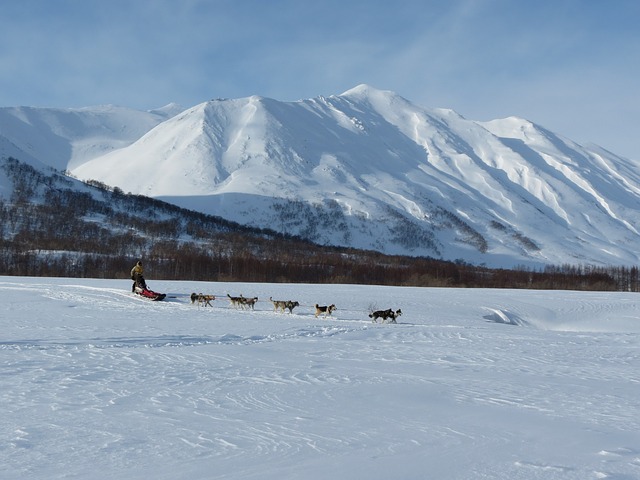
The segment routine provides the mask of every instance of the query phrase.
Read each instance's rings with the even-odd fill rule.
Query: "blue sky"
[[[420,106],[452,108],[469,119],[486,120],[514,115],[524,117],[580,143],[594,142],[618,154],[640,161],[640,23],[640,0],[399,0],[395,2],[361,0],[0,0],[0,106],[80,107],[101,104],[114,104],[147,110],[173,102],[189,107],[217,97],[237,98],[255,94],[287,101],[341,93],[361,83],[396,92]]]

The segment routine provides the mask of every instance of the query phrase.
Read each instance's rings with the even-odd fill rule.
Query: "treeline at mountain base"
[[[75,277],[88,278],[129,278],[129,271],[137,260],[143,259],[148,279],[273,283],[328,283],[431,287],[499,288],[610,291],[639,291],[638,267],[608,267],[549,266],[540,271],[525,269],[490,269],[467,264],[420,258],[388,256],[365,252],[320,252],[295,254],[289,250],[267,258],[246,252],[213,255],[196,251],[188,246],[155,245],[146,255],[115,257],[99,254],[20,252],[5,244],[0,255],[0,275]]]
[[[525,268],[507,269],[491,269],[459,261],[451,262],[429,258],[385,255],[375,252],[316,245],[298,238],[263,229],[246,227],[221,218],[187,210],[143,196],[128,194],[97,182],[81,183],[54,169],[49,175],[11,157],[0,162],[0,169],[14,185],[9,198],[0,198],[0,275],[100,278],[128,278],[131,267],[139,259],[145,263],[146,276],[150,279],[276,283],[333,283],[433,287],[511,288],[619,291],[638,291],[640,287],[638,267],[548,266],[539,270]]]

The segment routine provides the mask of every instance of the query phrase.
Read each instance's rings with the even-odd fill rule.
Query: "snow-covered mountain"
[[[125,191],[159,198],[198,211],[218,215],[238,222],[304,236],[316,242],[413,255],[423,255],[497,266],[556,264],[634,264],[639,261],[640,221],[640,165],[599,148],[581,146],[529,121],[515,117],[487,122],[469,121],[453,111],[420,107],[393,93],[361,85],[342,94],[293,102],[257,97],[212,100],[185,110],[174,105],[151,113],[113,107],[66,110],[0,108],[0,153],[26,160],[32,158],[85,179],[97,180]]]
[[[110,151],[122,148],[131,144],[155,126],[183,110],[179,105],[170,104],[165,107],[149,112],[143,112],[131,109],[109,105],[76,109],[54,109],[27,107],[0,108],[0,156],[13,156],[23,161],[34,159],[59,170],[66,170]]]

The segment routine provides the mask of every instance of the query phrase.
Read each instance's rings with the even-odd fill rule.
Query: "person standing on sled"
[[[135,292],[136,286],[137,286],[143,290],[147,288],[146,283],[143,276],[143,266],[141,261],[138,261],[134,266],[131,271],[131,278],[134,282],[132,286],[132,292]]]
[[[166,294],[160,293],[155,292],[149,289],[147,285],[143,276],[143,269],[142,262],[138,261],[131,271],[131,278],[134,282],[132,286],[132,292],[152,300],[163,300],[166,296]]]

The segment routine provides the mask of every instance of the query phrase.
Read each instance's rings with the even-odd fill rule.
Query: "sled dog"
[[[240,305],[243,309],[246,307],[250,307],[248,308],[254,309],[255,304],[258,300],[258,297],[248,298],[241,297],[240,304]]]
[[[321,306],[317,304],[315,304],[315,315],[316,319],[319,315],[323,314],[325,318],[331,315],[333,311],[337,310],[337,308],[334,303],[328,306]]]
[[[286,300],[273,300],[271,296],[270,299],[274,306],[274,311],[282,310],[284,314],[286,308],[287,310],[288,308],[290,315],[295,307],[300,305],[298,301]]]
[[[235,296],[233,297],[228,294],[227,295],[228,299],[229,297],[230,303],[231,305],[236,308],[239,306],[243,306],[242,305],[244,298],[241,293],[240,296]]]
[[[197,293],[192,293],[190,297],[191,298],[191,302],[193,305],[196,301],[199,307],[200,305],[204,306],[204,307],[208,306],[212,307],[211,301],[215,300],[215,296],[213,295],[206,295],[201,293],[195,294]]]
[[[400,308],[394,312],[391,308],[386,310],[380,310],[372,312],[369,316],[373,322],[377,323],[379,317],[380,319],[381,317],[383,324],[386,320],[391,319],[388,323],[397,323],[396,318],[403,314]]]

